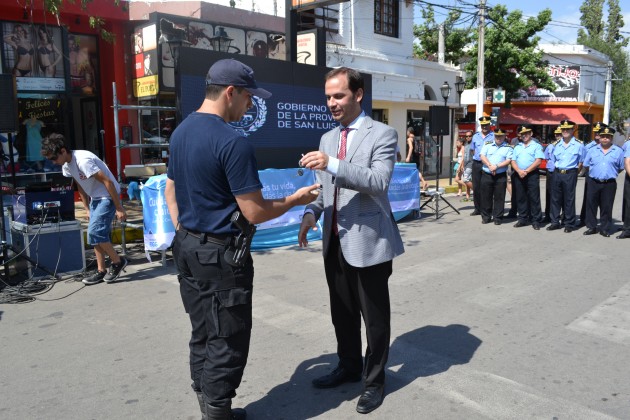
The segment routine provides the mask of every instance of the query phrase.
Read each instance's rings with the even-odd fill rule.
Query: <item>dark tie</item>
[[[341,131],[341,140],[339,150],[337,156],[338,160],[344,160],[346,155],[348,132],[352,129],[348,128],[342,128]],[[335,188],[333,205],[332,224],[333,232],[338,236],[337,215],[337,202],[338,188]]]

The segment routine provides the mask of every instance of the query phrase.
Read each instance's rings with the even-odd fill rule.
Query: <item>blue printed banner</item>
[[[153,176],[148,179],[141,191],[141,200],[143,205],[144,235],[145,251],[151,251],[166,250],[171,244],[175,235],[175,231],[166,202],[164,192],[166,184],[166,174]]]
[[[396,164],[394,170],[388,193],[391,206],[393,212],[409,211],[420,208],[420,190],[418,170],[414,164]]]

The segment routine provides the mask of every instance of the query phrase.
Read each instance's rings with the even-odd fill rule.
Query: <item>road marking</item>
[[[603,302],[568,325],[567,328],[574,331],[595,336],[617,343],[626,344],[630,344],[630,284],[624,286]]]

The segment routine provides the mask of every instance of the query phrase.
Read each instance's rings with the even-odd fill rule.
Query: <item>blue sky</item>
[[[541,38],[540,43],[575,43],[577,36],[577,27],[574,25],[579,25],[581,13],[579,9],[583,0],[492,0],[487,0],[487,5],[490,6],[501,4],[505,5],[509,11],[520,9],[523,12],[525,17],[534,16],[546,7],[552,9],[552,21],[547,27],[544,32],[538,33]],[[438,4],[453,7],[462,7],[466,10],[473,10],[472,5],[478,4],[479,0],[429,0],[429,3]],[[622,35],[630,38],[630,7],[623,7],[627,0],[620,0],[619,2],[623,13],[625,26],[623,30],[627,32]],[[436,17],[436,22],[440,22],[443,18],[441,13],[447,13],[445,9],[435,7]],[[419,10],[415,16],[421,16]],[[604,11],[606,14],[607,8],[605,4]]]

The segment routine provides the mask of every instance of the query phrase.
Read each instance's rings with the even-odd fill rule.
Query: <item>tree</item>
[[[414,44],[414,56],[429,61],[437,61],[437,57],[439,37],[439,25],[435,20],[435,15],[433,7],[430,4],[427,8],[422,10],[423,23],[419,25],[414,25],[413,32],[415,37],[419,40],[419,44]],[[465,48],[472,40],[474,33],[470,30],[455,27],[463,12],[451,10],[443,24],[445,36],[445,61],[449,61],[457,64],[465,53]]]
[[[590,37],[600,37],[604,31],[603,18],[603,8],[604,0],[585,0],[580,8],[582,15],[580,19],[580,23],[586,30],[580,28],[578,31],[578,42],[581,43],[579,38]]]
[[[621,35],[620,29],[624,27],[624,23],[618,0],[608,0],[608,18],[605,25],[603,19],[603,0],[585,0],[580,9],[582,13],[581,23],[585,26],[586,31],[581,28],[578,32],[578,43],[594,49],[608,56],[613,64],[613,76],[611,102],[611,107],[609,115],[609,123],[618,130],[622,129],[624,121],[630,117],[630,56],[624,47],[628,45],[629,39]]]
[[[485,85],[489,87],[496,87],[500,86],[506,90],[506,104],[510,104],[510,99],[515,98],[519,89],[526,89],[533,86],[547,89],[552,91],[556,88],[547,72],[547,62],[543,60],[543,52],[538,49],[538,42],[540,38],[534,35],[544,29],[551,19],[551,10],[545,9],[535,17],[531,17],[524,21],[522,12],[518,10],[509,13],[504,5],[498,5],[488,10],[488,17],[489,23],[485,31]],[[478,62],[475,58],[466,64],[465,70],[468,75],[467,81],[468,87],[476,87]],[[469,55],[477,58],[478,43],[475,43]]]

